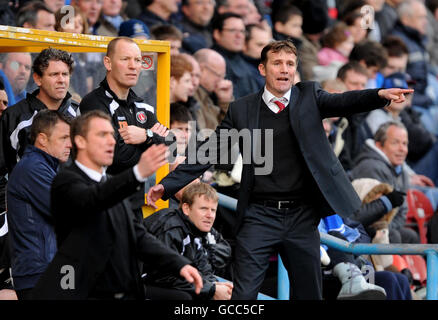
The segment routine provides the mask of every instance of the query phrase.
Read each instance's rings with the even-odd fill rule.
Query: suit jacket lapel
[[[293,86],[291,91],[291,95],[288,107],[290,121],[293,129],[296,135],[297,135],[297,131],[296,133],[295,130],[299,128],[299,114],[298,116],[299,109],[297,106],[300,99],[300,91],[298,87],[297,86]]]
[[[255,98],[254,104],[248,104],[247,107],[248,122],[247,126],[250,131],[254,129],[259,128],[259,116],[262,103],[263,102],[262,97],[264,90],[263,88],[258,94],[256,100]]]
[[[77,172],[81,174],[81,175],[90,185],[93,184],[98,184],[98,182],[94,181],[74,163],[73,162],[73,167]],[[113,217],[114,212],[113,211],[115,210],[104,210],[106,215],[108,216],[112,227],[113,227],[114,230],[115,225],[115,221]]]

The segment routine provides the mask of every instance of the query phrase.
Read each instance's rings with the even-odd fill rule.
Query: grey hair
[[[412,7],[414,3],[418,3],[424,5],[424,3],[420,0],[404,0],[397,8],[397,13],[400,18],[406,16],[412,17],[410,16],[412,16],[414,12],[412,8]]]
[[[377,130],[374,136],[374,142],[379,142],[382,146],[386,142],[388,129],[392,126],[394,126],[403,129],[407,132],[407,130],[405,126],[402,122],[398,121],[388,121],[384,123],[377,129]]]

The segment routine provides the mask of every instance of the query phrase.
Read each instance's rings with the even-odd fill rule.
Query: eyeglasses
[[[226,31],[227,31],[231,33],[239,33],[243,35],[246,35],[246,30],[239,29],[229,28],[224,28],[221,30]]]
[[[217,77],[221,79],[224,79],[225,77],[226,76],[218,73],[213,69],[207,65],[204,65],[202,66],[206,68]]]
[[[11,69],[16,70],[17,70],[21,67],[24,66],[24,67],[26,71],[30,71],[31,70],[31,66],[27,64],[24,64],[20,62],[16,61],[11,61],[9,65]]]

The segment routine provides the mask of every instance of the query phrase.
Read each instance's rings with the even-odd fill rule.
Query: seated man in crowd
[[[429,179],[423,176],[412,174],[404,163],[408,152],[408,135],[405,127],[401,122],[390,121],[382,125],[377,131],[373,140],[369,139],[356,160],[356,164],[351,173],[352,179],[365,178],[372,178],[388,184],[398,191],[406,192],[411,185],[410,181],[414,176],[414,179]],[[406,216],[408,208],[406,200],[400,207],[398,212],[389,225],[389,238],[391,243],[420,243],[419,235],[413,230],[405,227]]]
[[[236,99],[258,91],[260,87],[253,75],[250,67],[245,61],[242,55],[245,43],[245,37],[246,31],[242,16],[231,13],[226,13],[217,17],[212,24],[214,45],[211,48],[223,56],[226,62],[226,79],[231,80],[233,84],[233,94]]]
[[[207,184],[195,181],[184,189],[182,196],[180,209],[175,210],[165,209],[160,211],[145,219],[144,223],[148,230],[164,242],[176,252],[192,261],[193,265],[199,270],[203,279],[204,286],[199,296],[201,300],[230,300],[233,287],[232,282],[219,282],[214,275],[226,267],[231,257],[231,249],[228,243],[223,239],[222,235],[212,227],[215,220],[218,203],[218,196],[215,190]],[[162,288],[177,289],[189,293],[193,299],[198,298],[194,293],[194,287],[186,282],[182,281],[174,276],[157,270],[158,271],[148,274],[145,281],[149,286],[150,298],[164,298],[158,295]]]
[[[432,180],[434,185],[438,185],[438,168],[436,165],[436,161],[438,154],[438,144],[434,135],[427,130],[417,116],[415,118],[415,110],[412,110],[412,95],[408,95],[406,101],[399,103],[394,102],[382,109],[374,110],[368,114],[362,126],[366,126],[369,130],[370,137],[375,134],[378,128],[385,122],[394,120],[402,122],[406,127],[409,138],[408,148],[409,152],[406,160],[414,171],[423,174]],[[409,76],[405,73],[397,72],[386,77],[382,86],[386,89],[395,85],[402,88],[408,88],[408,81]],[[410,157],[411,152],[416,153]],[[426,185],[420,185],[422,188]]]
[[[45,270],[55,254],[57,249],[52,214],[50,208],[50,190],[52,182],[57,172],[59,163],[68,161],[71,146],[70,135],[70,126],[65,117],[53,110],[43,110],[35,116],[31,129],[31,144],[26,149],[22,158],[16,166],[10,176],[7,191],[9,237],[11,252],[11,262],[13,282],[19,300],[27,300],[32,298],[32,290],[41,275]]]
[[[234,100],[233,93],[233,83],[229,80],[225,80],[226,70],[226,60],[218,53],[211,49],[201,49],[196,52],[194,56],[199,64],[201,75],[198,89],[193,96],[199,103],[201,107],[196,113],[197,128],[201,130],[206,128],[214,130],[224,117],[227,111],[229,103]]]

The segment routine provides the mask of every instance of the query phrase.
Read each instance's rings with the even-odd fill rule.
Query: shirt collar
[[[103,167],[103,173],[100,173],[94,170],[87,167],[79,162],[80,161],[75,160],[75,164],[91,179],[97,182],[100,182],[102,178],[106,173],[106,171],[107,167]]]
[[[277,105],[271,101],[274,98],[279,99],[270,92],[268,90],[265,85],[264,90],[262,97],[262,98],[264,102],[272,111],[276,113],[278,110],[279,109]],[[285,107],[286,106],[289,104],[291,93],[291,89],[290,89],[283,95],[283,99],[286,99]]]

